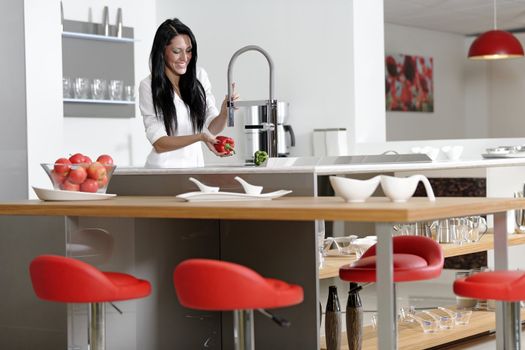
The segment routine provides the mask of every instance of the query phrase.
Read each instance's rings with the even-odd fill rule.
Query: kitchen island
[[[211,257],[245,264],[266,275],[302,285],[305,290],[305,300],[301,305],[277,311],[292,321],[293,327],[282,330],[264,318],[256,319],[256,344],[259,349],[319,349],[318,282],[316,240],[313,228],[315,220],[335,220],[389,223],[429,220],[454,216],[495,213],[495,244],[497,268],[507,268],[506,211],[517,208],[525,208],[525,199],[453,198],[439,198],[435,203],[417,197],[404,204],[392,203],[385,198],[374,198],[363,204],[350,204],[334,197],[291,197],[268,201],[218,202],[195,203],[181,202],[171,197],[119,196],[114,199],[94,202],[52,202],[28,201],[0,203],[0,222],[3,242],[14,234],[25,235],[27,249],[19,252],[18,265],[9,270],[0,270],[4,275],[15,274],[20,288],[25,284],[26,290],[15,290],[16,283],[3,285],[1,298],[4,326],[0,330],[2,349],[32,341],[30,335],[38,335],[43,330],[28,326],[16,336],[16,323],[25,316],[32,319],[32,324],[55,322],[47,325],[48,338],[39,344],[64,345],[68,337],[70,346],[82,343],[82,336],[77,334],[86,315],[73,307],[70,313],[70,335],[65,332],[65,322],[56,322],[56,318],[65,320],[65,309],[60,305],[39,301],[32,294],[27,274],[27,264],[36,254],[51,253],[40,247],[31,247],[31,240],[48,228],[40,226],[45,218],[63,218],[66,235],[64,253],[74,256],[67,246],[78,230],[94,226],[103,228],[116,237],[125,236],[125,240],[116,240],[111,249],[92,252],[99,260],[99,266],[132,273],[152,281],[153,295],[145,300],[118,303],[125,313],[108,312],[108,341],[117,347],[163,349],[177,347],[189,349],[212,343],[215,348],[232,348],[231,315],[182,309],[176,300],[171,281],[171,271],[178,262],[190,257]],[[393,301],[391,236],[389,232],[378,236],[379,349],[394,349],[395,339],[392,310]],[[17,247],[2,245],[1,257],[9,257],[8,250]],[[53,234],[64,240],[64,231]],[[110,257],[99,256],[109,252]]]

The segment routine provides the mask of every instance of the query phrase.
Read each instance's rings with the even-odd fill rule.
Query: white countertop
[[[407,171],[455,169],[481,168],[511,166],[525,166],[525,158],[484,159],[480,157],[477,159],[463,159],[456,161],[447,161],[439,160],[431,162],[397,163],[367,164],[353,164],[317,165],[316,158],[310,157],[309,158],[275,158],[266,166],[257,167],[253,166],[233,165],[230,164],[226,165],[216,164],[198,168],[160,169],[155,169],[139,167],[121,167],[116,169],[115,175],[184,174],[239,174],[262,173],[314,173],[319,175],[362,173],[373,173]],[[301,165],[293,165],[299,159]]]

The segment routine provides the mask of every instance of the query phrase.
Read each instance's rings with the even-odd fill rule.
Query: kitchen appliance
[[[252,162],[254,154],[257,150],[268,150],[268,132],[272,132],[265,126],[269,124],[269,118],[266,105],[261,105],[257,106],[251,106],[245,109],[244,129],[245,137],[245,159]],[[290,153],[290,147],[295,146],[295,137],[292,126],[286,123],[288,117],[289,103],[285,102],[277,102],[277,157],[287,157]]]
[[[273,61],[268,53],[260,47],[255,45],[248,45],[236,51],[231,58],[228,67],[227,81],[228,83],[228,100],[227,104],[228,110],[228,126],[233,126],[234,114],[235,107],[248,107],[256,110],[250,114],[256,119],[245,124],[247,142],[246,159],[249,162],[253,161],[253,154],[258,150],[266,151],[270,157],[278,157],[278,143],[279,139],[278,134],[278,102],[274,98],[274,68]],[[269,67],[269,100],[243,101],[238,101],[234,102],[232,99],[232,83],[233,67],[236,60],[240,55],[249,51],[256,51],[262,54],[267,60]],[[282,130],[290,129],[282,123]],[[281,148],[284,154],[286,152],[285,148]]]

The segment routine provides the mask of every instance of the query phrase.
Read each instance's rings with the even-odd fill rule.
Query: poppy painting
[[[396,54],[386,55],[385,61],[386,75],[385,81],[386,89],[386,111],[393,111],[433,112],[434,108],[433,93],[433,59],[430,57],[425,57],[410,55]]]

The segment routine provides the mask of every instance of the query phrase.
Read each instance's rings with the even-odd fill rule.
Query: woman
[[[227,98],[223,101],[220,114],[215,105],[215,99],[211,92],[211,86],[206,72],[201,68],[196,66],[197,60],[197,44],[191,29],[175,18],[167,20],[160,25],[155,35],[150,56],[151,75],[141,81],[139,89],[139,105],[143,118],[146,134],[153,147],[146,161],[146,167],[198,167],[204,165],[201,142],[204,142],[209,149],[219,157],[226,154],[217,152],[213,146],[217,141],[214,136],[223,130],[227,122]],[[233,101],[237,99],[237,95],[232,94]]]

